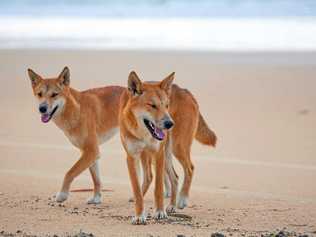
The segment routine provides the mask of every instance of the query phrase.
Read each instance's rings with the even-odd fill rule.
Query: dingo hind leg
[[[188,198],[193,176],[194,168],[191,159],[191,148],[192,144],[196,131],[198,123],[198,109],[193,107],[191,112],[191,116],[187,116],[185,119],[180,117],[176,117],[175,127],[172,131],[172,151],[174,155],[180,163],[183,169],[184,174],[184,178],[177,202],[177,207],[182,209],[188,205]]]
[[[94,187],[94,193],[92,197],[87,200],[87,204],[100,204],[101,202],[101,186],[102,186],[101,182],[99,166],[99,160],[96,160],[89,168],[90,173],[93,181]]]
[[[174,168],[173,163],[172,151],[171,142],[171,137],[169,137],[166,143],[165,150],[165,179],[168,179],[163,181],[165,181],[165,193],[169,192],[170,198],[170,202],[166,209],[167,213],[170,213],[175,212],[178,188],[178,176]],[[166,183],[170,184],[169,190],[166,187]]]
[[[177,208],[182,209],[188,205],[188,198],[191,185],[193,176],[194,168],[193,164],[192,164],[190,156],[190,152],[191,146],[187,146],[189,147],[185,147],[181,148],[182,147],[175,148],[174,153],[175,157],[177,158],[181,165],[183,169],[184,174],[184,178],[177,202]]]

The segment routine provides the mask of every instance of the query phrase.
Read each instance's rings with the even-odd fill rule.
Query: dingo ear
[[[128,90],[130,91],[132,95],[141,95],[142,93],[142,83],[137,74],[135,73],[137,72],[131,71],[128,78]]]
[[[58,78],[60,81],[61,85],[68,86],[69,86],[70,82],[70,72],[68,67],[66,65],[63,70],[58,77]]]
[[[174,79],[175,73],[176,72],[173,72],[163,80],[160,83],[160,85],[161,89],[165,90],[169,96],[171,94],[172,84]]]
[[[42,80],[41,76],[40,76],[33,71],[33,70],[29,68],[27,71],[28,71],[28,74],[32,84],[32,87],[34,87]]]

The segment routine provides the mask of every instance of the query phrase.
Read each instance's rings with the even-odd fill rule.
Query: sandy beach
[[[316,53],[308,52],[223,53],[219,52],[104,50],[0,50],[0,236],[84,236],[84,232],[92,236],[209,236],[213,233],[221,233],[227,236],[265,236],[282,231],[289,236],[300,235],[316,236],[316,78]],[[26,71],[29,67],[45,77],[56,76],[65,65],[69,66],[71,74],[71,86],[81,90],[108,85],[126,85],[128,72],[136,70],[143,80],[160,80],[172,71],[176,72],[176,83],[189,89],[195,96],[206,121],[219,137],[218,147],[214,150],[194,142],[192,151],[195,173],[188,209],[180,210],[166,221],[157,222],[151,219],[147,226],[132,226],[131,221],[135,205],[127,201],[132,194],[123,150],[118,135],[102,146],[101,172],[103,183],[103,203],[97,206],[85,204],[90,192],[73,192],[64,204],[56,204],[52,197],[60,188],[64,174],[79,157],[79,153],[53,123],[45,124],[41,123]],[[72,189],[91,188],[92,182],[88,172],[84,172],[73,182]],[[153,215],[153,185],[145,199],[147,211]],[[178,173],[182,176],[180,166],[176,164]]]

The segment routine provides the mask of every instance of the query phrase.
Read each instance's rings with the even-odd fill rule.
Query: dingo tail
[[[196,132],[195,137],[199,142],[205,145],[213,146],[214,147],[216,146],[217,138],[216,134],[209,128],[201,114],[200,112],[199,114],[199,118],[198,127]]]

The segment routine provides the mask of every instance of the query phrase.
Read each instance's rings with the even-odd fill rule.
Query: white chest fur
[[[98,136],[98,141],[99,145],[103,144],[104,143],[114,136],[118,131],[118,128],[113,128],[111,129],[105,133]]]
[[[143,150],[146,148],[153,151],[153,152],[157,152],[158,151],[160,146],[160,142],[157,140],[153,139],[149,141],[145,140],[139,140],[129,139],[125,139],[126,148],[129,154],[134,157],[137,158],[139,158]]]
[[[81,137],[76,136],[66,133],[65,133],[70,142],[76,147],[79,148],[82,146],[83,138]]]

